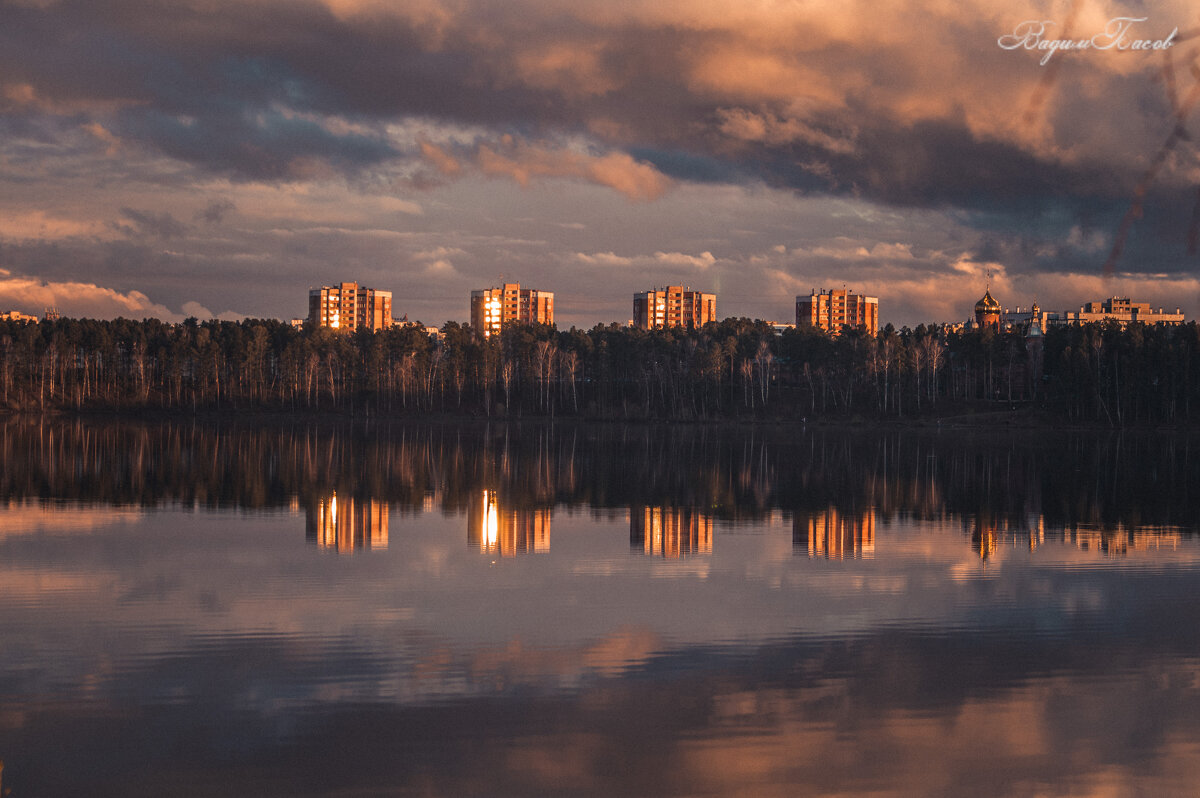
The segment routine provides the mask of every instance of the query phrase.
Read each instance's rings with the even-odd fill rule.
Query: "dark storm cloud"
[[[99,263],[122,291],[173,281],[172,307],[193,299],[218,308],[212,274],[243,274],[270,297],[276,273],[300,283],[334,279],[331,263],[403,282],[420,302],[461,290],[504,252],[463,242],[479,232],[518,237],[537,192],[501,189],[550,180],[580,184],[541,212],[582,227],[547,229],[544,252],[514,254],[504,268],[559,282],[560,296],[584,303],[587,269],[563,271],[579,252],[663,268],[654,252],[716,256],[702,276],[722,291],[731,313],[740,299],[721,275],[762,260],[758,282],[743,297],[780,296],[844,273],[851,260],[877,292],[927,296],[945,275],[965,285],[1003,268],[1011,275],[1099,275],[1118,240],[1116,272],[1189,277],[1198,264],[1187,255],[1195,198],[1193,144],[1182,136],[1149,185],[1141,216],[1119,235],[1135,191],[1174,123],[1164,82],[1155,80],[1161,61],[1124,54],[1071,53],[1048,80],[1034,53],[1002,51],[995,42],[1027,9],[978,0],[960,8],[898,0],[849,0],[839,8],[795,4],[727,6],[710,1],[485,0],[176,0],[0,0],[0,184],[39,195],[10,201],[0,227],[29,274],[68,278],[74,266],[33,256],[50,250],[29,242],[69,237],[76,264]],[[422,248],[458,248],[466,253],[429,262],[411,257],[386,235],[416,231],[427,237]],[[639,204],[648,229],[637,235],[615,205],[600,206],[593,185]],[[820,214],[821,224],[758,223],[763,212]],[[1162,6],[1147,34],[1188,21]],[[1177,96],[1187,97],[1193,83],[1179,47]],[[237,202],[236,225],[214,201],[215,196]],[[1065,279],[1038,296],[1075,296]],[[924,300],[911,316],[952,311]],[[886,226],[864,220],[878,212],[904,218]],[[196,268],[191,289],[181,289],[183,262]],[[462,302],[440,301],[436,313],[460,314]],[[853,256],[771,254],[844,250]],[[883,257],[925,247],[928,257]],[[304,228],[357,232],[304,236]],[[427,195],[387,205],[421,187]],[[837,199],[818,210],[807,198]]]
[[[658,24],[603,25],[585,16],[529,19],[514,11],[484,6],[448,16],[434,32],[412,20],[378,13],[340,19],[316,1],[291,4],[146,4],[129,0],[71,1],[41,9],[6,7],[0,62],[10,78],[28,83],[46,100],[122,103],[113,132],[218,173],[253,179],[284,179],[309,173],[315,160],[347,173],[401,154],[377,126],[416,115],[452,124],[499,126],[500,130],[529,133],[586,133],[645,158],[670,176],[707,181],[767,180],[768,184],[812,191],[850,192],[888,204],[1010,210],[1070,197],[1127,195],[1133,186],[1127,169],[1084,159],[1068,164],[972,130],[959,118],[908,119],[854,96],[841,108],[816,108],[799,120],[800,130],[748,140],[729,135],[715,123],[730,108],[768,117],[787,103],[763,96],[759,83],[745,86],[718,61],[705,79],[703,56],[739,39],[738,31],[698,30]],[[818,78],[850,64],[897,95],[919,90],[918,64],[883,71],[879,57],[829,44],[821,53],[830,63],[794,64],[785,53],[771,54],[785,68],[807,67]],[[319,121],[325,114],[363,123],[367,131],[332,132]],[[556,46],[595,54],[588,61],[550,60]]]
[[[122,112],[117,127],[120,133],[152,144],[167,155],[234,178],[270,180],[312,176],[316,161],[350,173],[394,155],[392,148],[380,138],[353,134],[336,136],[311,120],[290,118],[279,111],[265,109],[253,114],[248,109],[212,110],[201,116],[184,118],[155,111],[135,109]]]
[[[1075,273],[1100,273],[1119,239],[1122,245],[1113,265],[1117,271],[1155,274],[1200,272],[1200,258],[1188,248],[1196,197],[1195,190],[1180,186],[1150,191],[1141,203],[1141,212],[1121,240],[1122,220],[1133,204],[1133,199],[1119,196],[1062,197],[1058,202],[1035,203],[1031,198],[1025,207],[1010,209],[998,208],[960,213],[963,223],[983,232],[984,237],[971,253],[977,261],[1006,263],[1012,272]]]
[[[484,4],[441,8],[435,23],[378,10],[340,17],[319,2],[154,4],[124,0],[70,0],[44,9],[5,7],[0,63],[9,79],[30,84],[39,98],[59,102],[118,102],[113,132],[212,171],[238,178],[279,179],[310,176],[318,165],[348,173],[405,154],[386,138],[382,124],[414,117],[535,136],[582,133],[646,159],[671,177],[714,182],[761,181],[806,192],[846,193],[899,206],[1018,210],[1075,197],[1128,197],[1136,172],[1095,155],[1063,161],[980,124],[967,125],[962,107],[910,116],[906,96],[937,96],[927,64],[896,44],[878,53],[836,41],[809,43],[805,59],[781,46],[756,49],[753,31],[667,24],[669,19],[606,21],[585,6],[578,14],[546,14]],[[1032,81],[1040,74],[993,46],[977,58]],[[941,19],[935,27],[994,43],[994,31],[983,22]],[[788,92],[771,83],[775,72],[805,100],[803,110],[789,109]],[[852,78],[861,74],[896,105],[889,109]],[[334,131],[322,122],[332,116],[362,128]],[[839,101],[826,97],[842,85],[860,86]],[[1138,112],[1158,114],[1163,103],[1148,102]],[[750,133],[728,122],[770,126]]]

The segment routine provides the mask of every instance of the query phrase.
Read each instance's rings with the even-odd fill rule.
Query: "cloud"
[[[1068,104],[1074,94],[1106,100],[1061,116],[1052,103],[1038,125],[1024,123],[1022,113],[1046,73],[1033,61],[992,44],[1018,20],[1054,14],[1039,3],[1004,5],[978,0],[962,6],[857,0],[839,8],[771,5],[730,13],[707,2],[571,4],[534,0],[505,4],[423,2],[396,7],[381,2],[242,3],[208,0],[203,17],[173,5],[102,0],[12,10],[0,62],[13,76],[5,90],[11,102],[53,110],[87,101],[121,109],[91,121],[124,143],[131,138],[181,160],[243,179],[293,179],[324,170],[353,173],[401,156],[378,125],[414,118],[593,137],[610,152],[586,167],[530,151],[523,158],[491,149],[490,166],[520,180],[540,174],[587,176],[637,199],[655,195],[657,179],[619,157],[634,146],[718,157],[756,176],[807,185],[782,163],[821,163],[821,154],[836,154],[832,190],[877,192],[889,202],[968,203],[972,196],[937,190],[943,178],[970,162],[981,194],[1011,182],[1004,167],[1028,165],[1085,186],[1097,180],[1129,188],[1143,164],[1112,158],[1139,147],[1146,158],[1159,141],[1168,106],[1164,93],[1146,101],[1156,63],[1132,53],[1078,53],[1079,71],[1060,71],[1051,102]],[[425,142],[410,146],[444,173],[456,174],[457,155]],[[1165,3],[1143,32],[1163,35],[1189,8],[1183,3]],[[1103,26],[1103,12],[1089,6],[1078,22],[1081,29]],[[939,158],[929,158],[921,139],[936,134]],[[1108,123],[1117,112],[1127,115],[1119,136]],[[984,156],[1005,155],[994,166]]]
[[[466,254],[463,249],[456,247],[448,247],[440,246],[435,248],[416,252],[411,256],[417,260],[436,260]]]
[[[852,140],[818,131],[800,119],[779,117],[771,113],[759,113],[743,108],[719,109],[717,113],[718,127],[721,133],[738,140],[778,145],[800,142],[812,144],[829,151],[844,154],[852,153],[854,148]]]
[[[436,167],[441,174],[449,176],[456,176],[462,172],[462,166],[459,160],[435,145],[427,141],[422,140],[418,142],[422,155]]]
[[[160,304],[152,302],[144,293],[135,290],[124,293],[92,283],[76,282],[46,282],[33,278],[6,274],[0,280],[0,307],[22,309],[26,312],[39,313],[46,307],[55,307],[65,316],[89,318],[110,318],[123,317],[135,319],[156,318],[166,321],[181,321],[183,317]]]
[[[707,0],[515,0],[511,3],[363,0],[149,3],[132,0],[5,4],[0,29],[0,207],[0,233],[12,270],[52,281],[140,287],[173,308],[188,300],[216,308],[229,284],[244,286],[238,305],[287,316],[298,312],[277,286],[329,281],[350,270],[376,283],[410,281],[424,317],[461,312],[462,301],[425,269],[438,263],[476,275],[520,268],[559,291],[562,314],[600,302],[587,265],[637,266],[659,282],[701,271],[722,293],[722,308],[779,316],[791,284],[870,277],[907,322],[952,305],[899,292],[938,291],[937,275],[958,279],[957,258],[1003,265],[1014,282],[1040,274],[1097,275],[1138,185],[1174,124],[1162,53],[1070,53],[1050,80],[1033,53],[1003,51],[994,42],[1023,18],[1062,18],[1064,7],[1047,2],[852,0],[846,4],[730,4]],[[1183,138],[1162,159],[1115,267],[1118,274],[1168,275],[1185,285],[1196,264],[1186,248],[1200,172],[1193,142]],[[1194,23],[1194,9],[1180,0],[1163,0],[1144,25],[1149,36]],[[1142,12],[1131,2],[1079,5],[1078,30],[1101,29],[1111,13]],[[1180,48],[1173,50],[1176,98],[1186,98],[1194,85]],[[411,252],[449,251],[423,260]],[[1134,287],[1152,290],[1151,275]]]
[[[629,257],[619,256],[610,251],[590,254],[582,253],[575,253],[574,258],[583,263],[589,265],[596,265],[624,267],[633,265],[636,259]]]
[[[155,213],[148,211],[139,211],[131,208],[123,207],[120,211],[121,216],[133,223],[133,231],[135,235],[148,236],[163,239],[169,239],[181,237],[187,234],[189,229],[187,225],[177,220],[168,212]]]
[[[648,163],[636,160],[624,152],[610,152],[598,155],[560,147],[552,147],[515,141],[509,136],[496,143],[479,145],[474,156],[474,164],[484,175],[509,177],[520,185],[527,186],[534,177],[555,177],[578,178],[613,189],[632,200],[643,201],[657,199],[671,186],[672,181]]]
[[[121,143],[119,139],[98,122],[93,122],[83,126],[83,129],[95,138],[106,145],[105,154],[110,157],[114,156],[118,153]]]
[[[213,318],[214,314],[208,309],[194,301],[188,301],[183,304],[181,308],[183,315],[190,317],[194,317],[201,320],[205,320]]]
[[[658,263],[673,266],[681,266],[704,270],[712,266],[717,261],[711,252],[704,251],[698,255],[690,255],[678,252],[655,252],[653,258]]]
[[[41,210],[29,210],[27,211],[13,211],[0,215],[0,237],[19,241],[34,240],[51,240],[81,237],[103,236],[111,232],[103,222],[92,220],[80,220],[63,218]]]
[[[196,214],[196,218],[210,224],[217,224],[224,220],[227,213],[236,210],[236,205],[232,202],[228,200],[214,200],[208,204],[205,208]]]
[[[1037,61],[993,44],[1020,19],[1056,16],[1044,3],[1001,4],[979,0],[957,7],[925,2],[855,0],[839,8],[767,5],[730,12],[700,0],[613,4],[525,0],[508,4],[422,2],[395,7],[375,0],[296,3],[207,0],[202,17],[174,5],[100,0],[11,9],[0,43],[0,70],[12,74],[4,89],[9,103],[47,113],[86,112],[84,124],[108,147],[138,145],[237,180],[303,180],[314,176],[357,175],[416,157],[448,177],[463,174],[465,154],[486,174],[507,176],[524,185],[538,177],[570,177],[607,186],[634,200],[655,199],[671,184],[668,175],[693,179],[702,164],[712,180],[757,180],[805,191],[849,193],[900,206],[1016,209],[1050,201],[1127,197],[1170,126],[1168,97],[1154,77],[1161,63],[1130,52],[1074,53],[1049,90]],[[414,120],[484,128],[483,142],[466,154],[429,139],[393,140],[387,130]],[[1157,36],[1191,13],[1186,3],[1166,2],[1141,32]],[[1181,159],[1159,177],[1166,187],[1193,183],[1198,170]],[[496,142],[517,131],[528,143],[579,137],[591,151],[529,143],[506,147]],[[1080,30],[1099,29],[1120,6],[1103,10],[1087,5],[1076,22]],[[1033,96],[1050,92],[1037,120],[1025,119]]]
[[[711,252],[704,251],[698,255],[692,255],[680,252],[669,252],[657,251],[649,255],[621,256],[610,251],[589,254],[583,253],[574,253],[573,259],[586,265],[616,267],[637,267],[651,269],[659,267],[705,270],[713,266],[717,261]]]

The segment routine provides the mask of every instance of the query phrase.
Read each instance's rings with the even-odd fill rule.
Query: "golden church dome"
[[[1001,309],[1000,305],[991,295],[988,289],[982,298],[975,304],[975,310],[977,313],[988,312],[998,313]]]

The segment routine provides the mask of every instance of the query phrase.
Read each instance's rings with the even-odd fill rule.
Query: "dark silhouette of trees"
[[[10,411],[283,411],[395,416],[441,414],[499,417],[649,418],[678,420],[930,417],[1029,408],[1071,421],[1115,426],[1191,423],[1200,409],[1200,330],[1195,323],[1177,326],[1105,323],[1053,329],[1039,337],[1016,331],[885,328],[876,335],[852,328],[833,336],[813,329],[787,330],[780,336],[765,322],[733,317],[695,329],[642,330],[612,325],[562,331],[551,325],[512,326],[485,340],[465,325],[449,321],[436,337],[413,325],[349,334],[264,320],[165,323],[157,321],[66,319],[36,323],[0,322],[0,408]]]

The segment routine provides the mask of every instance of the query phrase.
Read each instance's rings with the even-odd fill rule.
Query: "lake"
[[[0,423],[0,784],[12,796],[740,796],[1195,795],[1200,772],[1200,440],[1188,434],[936,429],[853,429],[577,424],[27,421]]]

